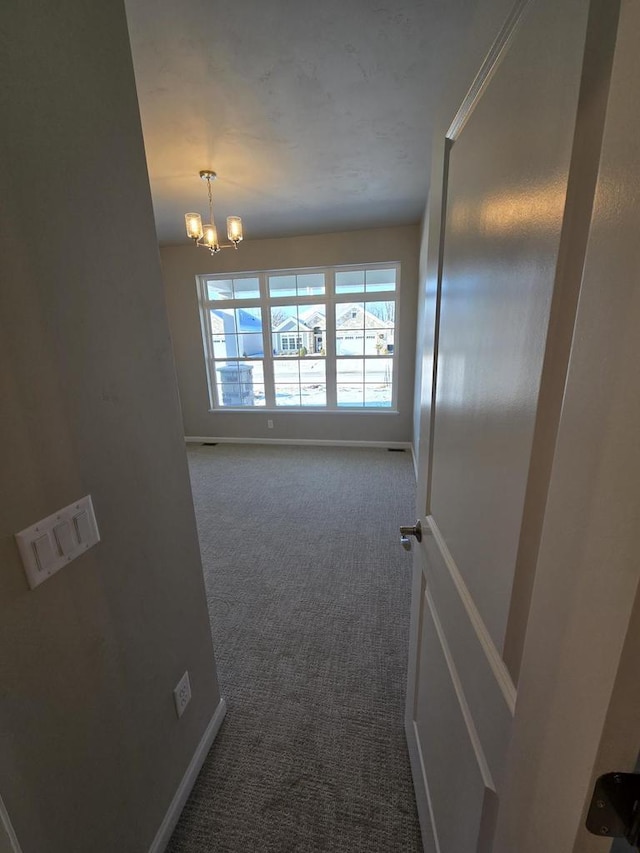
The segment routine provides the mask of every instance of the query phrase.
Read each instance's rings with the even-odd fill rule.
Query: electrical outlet
[[[177,717],[180,718],[184,712],[191,699],[191,689],[188,670],[184,674],[174,689],[174,700]]]
[[[267,421],[267,425],[269,429],[273,429],[274,427],[274,422],[272,419],[268,419]]]

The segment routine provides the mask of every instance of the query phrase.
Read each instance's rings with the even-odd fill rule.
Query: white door
[[[442,169],[443,204],[440,218],[432,209],[429,228],[440,228],[437,257],[428,259],[434,274],[434,384],[422,421],[419,485],[422,541],[415,546],[411,641],[406,724],[425,850],[429,853],[565,853],[607,849],[611,842],[586,835],[581,822],[613,702],[617,667],[631,621],[640,568],[628,540],[630,512],[640,504],[628,481],[631,470],[638,472],[638,417],[620,429],[610,422],[611,409],[592,399],[585,375],[599,388],[605,378],[637,393],[640,330],[617,341],[615,324],[638,322],[638,280],[628,268],[639,241],[627,232],[625,278],[616,283],[616,311],[606,316],[602,286],[608,277],[589,282],[587,272],[603,262],[596,252],[598,198],[611,209],[611,183],[602,168],[608,138],[630,140],[613,122],[613,94],[638,91],[628,67],[608,97],[612,58],[621,64],[623,47],[616,48],[617,3],[581,0],[532,0],[504,27],[451,127]],[[608,510],[627,536],[616,553],[607,532],[588,511],[597,489],[605,487],[625,499]],[[601,545],[608,543],[610,565],[619,564],[613,585],[601,569],[598,584],[590,576],[580,544],[586,538]],[[616,462],[603,436],[615,432],[628,464],[615,471],[618,481],[598,479],[606,452]],[[629,103],[625,119],[637,141],[637,117]],[[622,12],[638,26],[637,3]],[[605,602],[606,616],[586,623]],[[595,660],[583,652],[591,637]],[[630,192],[638,187],[637,162]],[[630,715],[628,684],[623,709]],[[635,61],[628,46],[624,62]]]

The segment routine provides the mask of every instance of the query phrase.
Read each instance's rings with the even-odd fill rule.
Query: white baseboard
[[[299,439],[256,438],[216,437],[202,436],[185,436],[185,443],[224,443],[247,444],[278,445],[338,446],[355,447],[375,447],[394,448],[410,450],[412,446],[411,442],[397,441],[365,441],[343,440]]]
[[[155,837],[149,849],[149,853],[161,853],[165,850],[201,768],[221,725],[226,713],[226,703],[222,697],[201,739],[173,798]]]

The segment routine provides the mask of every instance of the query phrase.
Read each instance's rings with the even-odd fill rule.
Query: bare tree
[[[276,307],[271,309],[271,325],[272,329],[276,328],[288,318],[289,316],[282,307]]]
[[[386,301],[384,302],[371,302],[366,305],[368,311],[383,322],[393,326],[395,318],[395,301]]]

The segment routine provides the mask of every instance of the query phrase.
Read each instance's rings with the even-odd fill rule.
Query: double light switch
[[[33,589],[69,562],[98,542],[100,538],[90,495],[86,496],[20,532],[15,537],[30,587]]]

